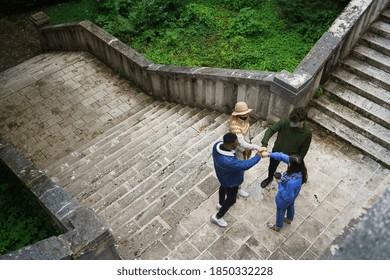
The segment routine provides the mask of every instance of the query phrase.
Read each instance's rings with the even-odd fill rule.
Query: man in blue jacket
[[[223,218],[223,217],[229,209],[236,201],[238,190],[244,179],[244,171],[249,169],[259,162],[261,158],[261,153],[267,149],[261,147],[255,156],[247,160],[239,160],[235,153],[235,149],[239,144],[236,134],[230,133],[226,133],[223,137],[223,142],[218,142],[214,144],[212,153],[213,155],[214,166],[217,177],[220,183],[219,194],[219,204],[216,206],[219,212],[211,216],[211,221],[216,224],[222,227],[227,227],[227,223]]]

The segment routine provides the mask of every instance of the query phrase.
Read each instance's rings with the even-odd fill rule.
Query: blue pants
[[[285,208],[279,208],[277,205],[276,222],[276,226],[280,228],[282,228],[284,223],[284,219],[287,211],[287,220],[288,218],[291,222],[294,218],[295,210],[294,202],[293,202],[290,204]]]

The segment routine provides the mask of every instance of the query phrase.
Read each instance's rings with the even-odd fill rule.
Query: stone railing
[[[52,181],[41,171],[37,169],[29,160],[24,157],[9,144],[0,136],[0,163],[10,170],[25,186],[29,188],[36,197],[43,208],[50,216],[53,222],[64,233],[46,239],[4,255],[0,255],[0,260],[53,260],[76,259],[87,259],[91,260],[98,259],[104,260],[120,258],[117,253],[114,246],[114,239],[110,231],[91,209],[82,206],[59,186]]]
[[[351,49],[361,35],[378,16],[390,0],[352,0],[343,12],[317,43],[292,74],[284,70],[279,73],[202,67],[188,67],[156,64],[141,55],[114,37],[88,21],[52,26],[48,25],[49,19],[42,12],[31,17],[38,27],[41,24],[46,26],[40,28],[41,44],[44,51],[62,50],[75,51],[88,51],[122,74],[145,92],[157,98],[197,107],[213,109],[223,112],[230,113],[237,101],[246,101],[253,110],[251,116],[273,122],[289,113],[294,106],[306,106],[318,88],[326,79],[339,62]]]

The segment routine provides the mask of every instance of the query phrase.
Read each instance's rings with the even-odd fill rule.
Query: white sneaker
[[[227,227],[228,225],[226,221],[222,218],[218,219],[216,216],[216,214],[212,215],[210,219],[211,219],[212,222],[220,226],[221,227]]]
[[[220,210],[222,207],[223,206],[218,203],[216,207],[216,210]]]
[[[245,198],[249,197],[249,193],[244,190],[241,188],[239,188],[238,192],[238,196],[239,195],[244,198]]]

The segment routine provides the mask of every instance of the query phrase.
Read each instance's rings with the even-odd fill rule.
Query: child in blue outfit
[[[276,231],[280,231],[285,221],[289,225],[293,221],[295,212],[295,208],[294,204],[297,197],[301,189],[302,184],[306,183],[307,179],[307,170],[305,166],[303,158],[297,155],[293,155],[289,156],[285,154],[280,152],[276,152],[270,153],[265,152],[261,155],[266,156],[268,155],[271,158],[276,160],[285,162],[288,166],[287,171],[283,172],[281,178],[277,179],[278,187],[278,191],[275,200],[277,208],[276,217],[276,224],[267,224],[268,227]],[[285,216],[287,211],[287,218]]]

